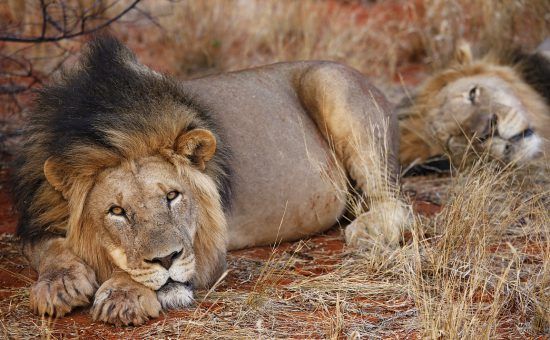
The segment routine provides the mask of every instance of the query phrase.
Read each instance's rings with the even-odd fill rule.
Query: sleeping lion
[[[468,154],[487,155],[504,163],[525,163],[548,151],[550,135],[550,59],[541,51],[528,54],[519,52],[494,54],[489,54],[480,59],[473,58],[470,46],[462,41],[458,46],[454,60],[449,67],[428,78],[415,94],[397,107],[401,132],[400,162],[404,165],[425,164],[429,167],[430,163],[436,166],[441,156],[450,156],[452,161],[458,163]]]
[[[22,238],[24,252],[39,276],[30,289],[30,306],[34,312],[58,317],[93,301],[91,311],[94,319],[120,325],[140,325],[163,309],[180,308],[192,303],[194,289],[210,287],[224,271],[227,250],[299,239],[326,230],[342,216],[350,190],[361,195],[368,211],[360,214],[344,229],[347,244],[359,246],[375,242],[396,246],[410,218],[409,210],[396,194],[398,137],[396,119],[383,95],[358,72],[343,65],[327,62],[306,62],[284,63],[186,81],[177,82],[140,64],[132,53],[114,38],[104,37],[91,42],[77,68],[41,90],[29,119],[28,138],[20,156],[16,182],[17,202],[21,216],[18,234]]]

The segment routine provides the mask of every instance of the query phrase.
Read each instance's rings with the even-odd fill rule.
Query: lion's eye
[[[166,196],[166,197],[168,201],[172,201],[179,196],[180,193],[177,191],[170,191]]]
[[[110,213],[117,216],[124,216],[126,212],[125,211],[122,207],[118,206],[113,206],[109,209],[109,213]]]
[[[479,92],[479,88],[476,86],[475,86],[469,91],[468,98],[472,104],[475,104],[480,91]]]

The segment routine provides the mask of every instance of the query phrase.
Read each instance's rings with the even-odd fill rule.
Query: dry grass
[[[411,235],[403,246],[397,249],[375,247],[368,251],[356,251],[344,248],[331,249],[327,244],[341,244],[342,236],[334,233],[321,239],[282,245],[262,252],[266,257],[258,256],[254,250],[229,254],[229,272],[217,288],[209,292],[199,292],[197,306],[184,312],[171,313],[170,317],[139,328],[117,329],[95,324],[71,325],[70,319],[63,324],[33,317],[28,310],[28,294],[25,288],[8,288],[1,292],[9,297],[0,301],[0,334],[14,336],[27,334],[60,337],[59,329],[77,334],[85,329],[88,334],[124,336],[128,335],[197,338],[212,336],[223,338],[257,337],[334,338],[359,334],[364,337],[401,337],[414,334],[430,338],[506,338],[531,337],[549,332],[550,322],[549,316],[550,238],[548,229],[550,214],[547,208],[550,201],[547,164],[527,169],[499,169],[485,164],[463,171],[460,175],[446,180],[446,187],[439,187],[448,197],[440,214],[432,218],[418,217]],[[4,237],[2,258],[14,261],[14,242]],[[406,190],[425,190],[429,179],[417,180],[405,184]],[[11,270],[10,264],[3,260],[1,270]]]
[[[432,338],[441,336],[452,338],[493,338],[499,336],[513,336],[503,331],[506,325],[515,325],[525,330],[529,327],[526,322],[531,314],[534,329],[542,331],[540,310],[548,310],[548,264],[550,260],[550,250],[548,201],[548,182],[539,187],[545,177],[536,179],[537,174],[546,176],[548,169],[542,170],[497,169],[484,163],[476,165],[456,178],[451,188],[451,198],[442,212],[428,224],[418,223],[414,231],[412,246],[415,254],[407,265],[407,277],[411,283],[411,291],[426,335]],[[547,318],[545,328],[550,325]]]
[[[222,71],[232,70],[279,61],[314,59],[325,59],[343,61],[359,69],[375,71],[379,65],[388,65],[386,52],[397,48],[393,42],[383,39],[392,28],[381,24],[380,20],[361,21],[365,24],[355,24],[361,22],[357,14],[350,8],[338,6],[332,1],[294,1],[290,0],[276,1],[253,1],[207,0],[198,2],[183,2],[158,10],[175,13],[169,16],[161,15],[160,23],[167,29],[159,34],[167,45],[174,46],[173,63],[178,69],[174,70],[184,76],[193,76]],[[371,53],[364,53],[367,46]]]
[[[290,0],[245,1],[226,0],[180,1],[172,4],[150,6],[150,10],[159,16],[158,22],[165,30],[157,32],[148,32],[148,36],[139,36],[140,40],[159,41],[173,47],[173,54],[169,53],[170,64],[177,69],[172,70],[184,76],[192,76],[231,70],[280,61],[311,59],[324,59],[342,61],[369,75],[391,79],[401,67],[412,62],[421,62],[436,68],[444,65],[452,54],[457,40],[465,37],[481,48],[520,46],[531,50],[550,33],[550,20],[544,13],[550,13],[550,3],[544,0],[521,1],[517,0],[479,2],[472,0],[438,0],[384,1],[369,9],[355,5],[343,5],[340,1]]]
[[[417,192],[416,197],[429,196],[445,207],[435,218],[418,216],[402,247],[394,249],[377,246],[361,251],[343,248],[341,230],[323,237],[260,251],[267,257],[257,256],[256,249],[229,254],[229,272],[213,291],[198,293],[196,306],[186,311],[170,313],[168,317],[139,328],[116,329],[103,325],[90,323],[87,315],[52,321],[33,317],[28,310],[28,296],[29,274],[12,236],[2,235],[0,247],[0,270],[4,275],[22,278],[17,285],[0,288],[0,338],[24,338],[32,335],[49,338],[102,336],[127,337],[241,338],[245,337],[342,338],[373,338],[414,336],[432,338],[505,338],[534,337],[550,333],[550,184],[548,159],[527,168],[499,168],[482,161],[448,178],[407,179],[404,186],[405,192]],[[344,62],[386,83],[411,63],[440,67],[452,52],[456,39],[465,36],[480,43],[497,41],[507,44],[513,42],[532,48],[550,32],[548,18],[539,13],[550,13],[549,3],[543,0],[482,2],[467,0],[444,1],[430,0],[382,2],[368,12],[355,5],[340,6],[334,1],[263,0],[259,1],[206,0],[171,3],[145,2],[163,28],[115,26],[114,30],[134,48],[141,59],[156,68],[185,78],[279,61],[303,59],[330,59]],[[388,91],[400,86],[385,86]]]

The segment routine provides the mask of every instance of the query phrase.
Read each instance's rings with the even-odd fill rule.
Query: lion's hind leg
[[[412,218],[409,207],[399,199],[397,175],[398,132],[396,119],[391,113],[389,104],[381,93],[375,88],[360,74],[354,70],[342,65],[331,63],[324,63],[312,67],[301,75],[298,85],[300,99],[319,128],[333,147],[337,157],[343,164],[348,175],[354,182],[369,210],[365,212],[358,212],[355,219],[346,229],[346,240],[349,245],[370,245],[373,241],[391,245],[398,245],[403,230],[409,226]]]
[[[60,317],[68,313],[76,307],[88,305],[97,288],[97,283],[95,273],[91,267],[65,247],[63,237],[41,241],[33,245],[27,245],[26,250],[32,265],[38,272],[38,279],[30,289],[30,307],[36,314]]]

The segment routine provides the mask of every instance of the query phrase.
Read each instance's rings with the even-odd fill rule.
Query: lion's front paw
[[[40,315],[47,314],[51,316],[60,317],[66,314],[76,307],[88,305],[92,296],[97,288],[97,283],[94,271],[80,259],[74,257],[69,260],[65,259],[61,259],[58,263],[49,265],[41,272],[37,281],[32,287],[30,291],[30,306],[33,311]]]
[[[94,319],[117,325],[140,325],[146,322],[150,318],[158,317],[161,306],[154,291],[128,278],[111,278],[100,287],[96,294],[94,303],[91,311]]]
[[[369,211],[360,215],[346,227],[345,233],[346,243],[351,246],[357,246],[362,247],[371,245],[376,243],[393,246],[398,245],[403,231],[409,227],[412,221],[412,216],[409,209],[402,202],[396,201],[394,202],[385,202],[373,205]]]

